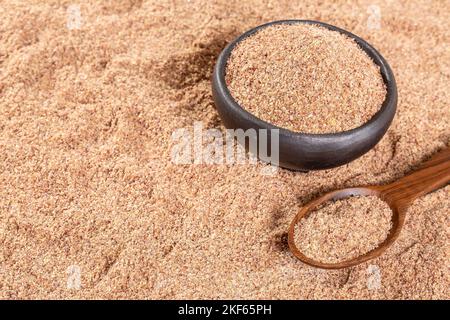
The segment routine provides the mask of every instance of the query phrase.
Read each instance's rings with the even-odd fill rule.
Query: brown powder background
[[[354,129],[366,123],[380,108],[386,96],[386,90],[379,68],[357,44],[354,40],[340,33],[315,25],[296,24],[288,25],[284,24],[266,27],[237,44],[231,53],[226,70],[226,81],[231,94],[241,106],[261,119],[280,127],[300,132],[315,133],[332,133]]]
[[[416,201],[409,211],[406,224],[397,242],[382,257],[345,270],[328,271],[311,268],[294,259],[287,248],[286,232],[290,222],[300,206],[315,196],[330,189],[363,184],[386,183],[405,174],[431,154],[449,143],[450,96],[449,3],[444,1],[377,1],[382,15],[380,30],[368,28],[373,1],[345,1],[328,4],[311,1],[169,1],[83,1],[80,5],[82,25],[78,31],[66,28],[68,1],[0,1],[0,298],[270,298],[375,298],[449,298],[449,186]],[[383,54],[395,72],[400,98],[398,113],[388,134],[372,151],[348,165],[320,172],[298,173],[282,170],[272,176],[260,175],[261,165],[176,165],[170,161],[172,131],[182,127],[191,127],[195,121],[203,121],[205,128],[223,128],[212,101],[209,78],[216,57],[225,44],[247,29],[268,21],[289,18],[315,19],[337,25],[365,38]],[[81,272],[81,289],[67,289],[68,271],[78,266]],[[374,268],[379,271],[379,284],[373,286]]]

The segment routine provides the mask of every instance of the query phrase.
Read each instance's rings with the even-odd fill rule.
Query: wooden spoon
[[[348,188],[330,192],[312,201],[300,209],[291,224],[288,233],[288,242],[290,249],[295,257],[307,264],[313,266],[326,269],[337,269],[344,268],[356,265],[379,256],[395,241],[399,234],[404,223],[406,214],[408,208],[414,200],[449,183],[450,179],[450,146],[435,155],[429,160],[423,164],[414,172],[392,183],[381,186],[368,186],[364,187]],[[294,230],[299,221],[303,218],[308,216],[312,209],[327,201],[340,199],[352,196],[367,196],[372,195],[377,196],[388,203],[393,212],[392,217],[392,227],[386,239],[376,248],[360,256],[338,263],[325,263],[313,260],[304,255],[297,247],[294,240]]]

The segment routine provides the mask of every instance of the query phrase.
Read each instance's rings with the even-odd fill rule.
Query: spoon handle
[[[447,147],[422,164],[416,171],[390,184],[380,187],[380,196],[390,202],[396,205],[400,209],[405,209],[417,198],[435,190],[449,183],[450,179],[450,147]]]

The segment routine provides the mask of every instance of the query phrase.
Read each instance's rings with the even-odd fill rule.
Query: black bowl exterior
[[[392,70],[384,58],[369,44],[354,34],[334,26],[321,22],[309,20],[285,20],[271,22],[252,29],[243,34],[232,42],[221,52],[214,69],[212,81],[212,89],[214,102],[225,127],[232,129],[267,129],[269,133],[271,129],[279,129],[279,166],[290,169],[303,171],[333,168],[350,162],[363,155],[379,142],[389,127],[395,115],[397,103],[397,89],[395,80]],[[226,64],[231,52],[237,43],[261,29],[274,24],[296,24],[294,23],[315,24],[342,33],[354,39],[358,44],[380,68],[381,74],[385,83],[387,91],[386,97],[380,109],[368,122],[357,128],[337,133],[327,134],[312,134],[295,132],[275,126],[258,118],[241,107],[233,98],[226,85],[225,78]]]

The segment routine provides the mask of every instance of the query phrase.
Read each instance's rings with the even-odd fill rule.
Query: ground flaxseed
[[[448,299],[450,292],[449,255],[450,185],[416,200],[408,211],[405,224],[396,242],[380,257],[349,269],[321,270],[303,264],[293,257],[287,245],[286,231],[299,206],[317,193],[336,188],[387,183],[402,176],[428,156],[448,144],[450,108],[449,1],[410,1],[406,7],[403,2],[378,0],[382,15],[381,29],[367,29],[367,8],[374,4],[373,0],[310,3],[287,0],[272,2],[264,0],[118,1],[80,0],[81,29],[66,29],[68,1],[1,1],[0,38],[0,299],[440,299]],[[244,31],[268,21],[285,19],[287,14],[293,17],[305,17],[338,25],[363,37],[381,50],[395,71],[400,97],[397,115],[387,134],[371,151],[349,164],[335,169],[302,173],[281,169],[273,176],[260,175],[262,165],[179,165],[171,162],[171,134],[180,127],[192,128],[193,121],[202,121],[206,128],[224,129],[211,98],[210,73],[216,56],[225,44]],[[374,275],[367,270],[375,264],[379,270],[381,279],[377,290],[367,286]],[[76,277],[78,272],[81,277],[78,291]]]
[[[226,82],[232,95],[242,107],[263,120],[293,131],[312,133],[333,133],[352,129],[360,126],[369,120],[380,108],[385,98],[386,89],[378,67],[357,44],[354,40],[342,34],[314,25],[295,24],[291,25],[275,25],[267,27],[238,43],[231,53],[226,70]]]
[[[362,196],[338,200],[333,202],[326,203],[309,214],[309,216],[301,220],[295,231],[295,236],[296,244],[305,255],[318,261],[328,263],[335,263],[357,257],[376,248],[387,236],[392,225],[391,220],[392,213],[387,203],[375,196]]]

